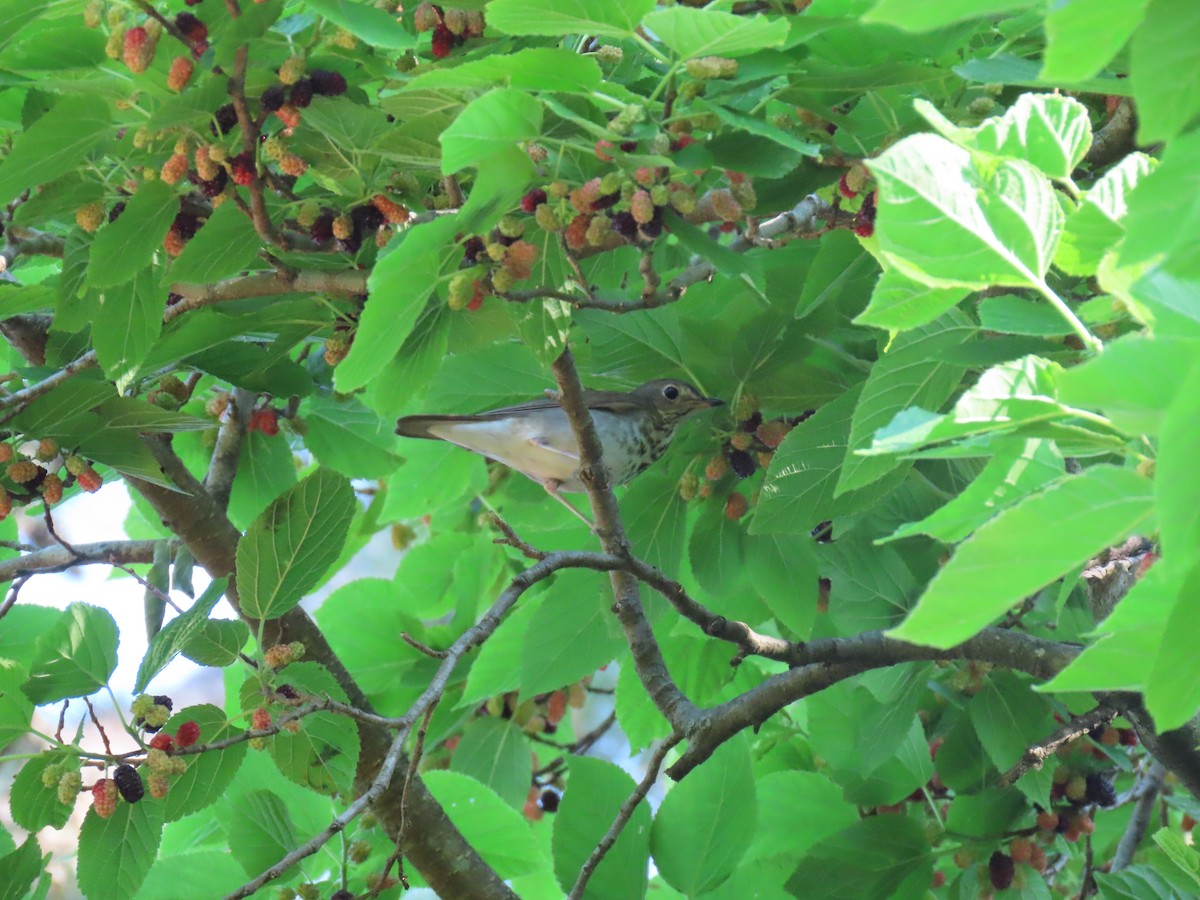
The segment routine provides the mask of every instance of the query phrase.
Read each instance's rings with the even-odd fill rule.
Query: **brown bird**
[[[528,476],[587,523],[587,519],[559,493],[586,490],[579,476],[579,450],[569,420],[556,399],[545,398],[473,415],[415,415],[398,419],[396,433],[408,437],[444,440],[498,461]],[[643,384],[630,393],[584,390],[584,398],[603,448],[603,459],[614,485],[627,483],[655,462],[668,447],[678,424],[694,412],[724,404],[722,400],[706,397],[688,382],[672,379],[659,379]]]

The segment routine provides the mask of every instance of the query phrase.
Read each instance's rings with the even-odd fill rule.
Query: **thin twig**
[[[615,843],[637,807],[644,799],[656,781],[666,756],[670,751],[682,738],[676,734],[667,739],[654,753],[648,765],[645,776],[621,806],[611,826],[589,856],[581,869],[576,881],[567,896],[567,900],[579,900],[583,895],[589,880],[607,853]]]
[[[1136,852],[1147,832],[1153,811],[1167,771],[1165,766],[1157,760],[1151,760],[1139,779],[1137,788],[1138,794],[1135,806],[1112,859],[1110,872],[1117,872],[1131,865]]]
[[[1039,770],[1046,760],[1056,752],[1059,747],[1091,731],[1097,727],[1109,723],[1117,714],[1117,710],[1109,706],[1103,704],[1088,712],[1073,718],[1054,731],[1043,741],[1028,748],[1017,763],[1002,776],[999,786],[1006,787],[1013,784],[1031,770]]]
[[[99,732],[105,749],[106,754],[110,757],[112,756],[112,749],[106,732],[96,713],[89,697],[83,697],[84,701],[88,710],[91,720]]]
[[[433,648],[426,645],[406,632],[401,632],[400,637],[408,644],[423,654],[432,658],[439,659],[444,659],[446,655],[446,651]]]

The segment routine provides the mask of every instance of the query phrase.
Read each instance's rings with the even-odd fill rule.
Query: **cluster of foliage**
[[[329,0],[0,0],[0,228],[0,373],[0,582],[0,742],[34,741],[9,791],[12,818],[29,836],[0,835],[0,895],[45,897],[51,885],[37,832],[65,826],[82,792],[92,795],[79,837],[78,884],[89,899],[198,897],[393,897],[422,882],[448,897],[908,897],[1189,896],[1198,893],[1200,857],[1184,838],[1198,813],[1200,660],[1193,648],[1200,482],[1191,452],[1200,411],[1200,276],[1196,261],[1200,15],[1193,0],[461,0],[456,7]],[[441,442],[397,442],[392,420],[412,412],[469,413],[577,386],[576,366],[589,386],[622,391],[655,377],[683,377],[728,406],[687,423],[666,457],[617,494],[628,555],[558,508],[530,481]],[[134,684],[112,684],[120,631],[108,610],[83,602],[60,611],[20,602],[27,579],[87,561],[142,568],[150,645]],[[122,543],[19,549],[14,508],[52,523],[62,499],[121,479],[134,499]],[[582,713],[606,692],[633,751],[656,749],[645,783],[592,756]],[[153,680],[178,656],[225,673],[222,701],[174,711]],[[343,583],[311,617],[298,605],[383,530],[404,553],[395,571]],[[662,764],[674,781],[655,812],[643,797]],[[53,735],[31,726],[37,705],[61,717]],[[71,735],[69,704],[99,693]],[[654,594],[622,593],[620,570],[637,576]],[[224,595],[240,618],[210,617]],[[214,579],[196,598],[194,564]]]

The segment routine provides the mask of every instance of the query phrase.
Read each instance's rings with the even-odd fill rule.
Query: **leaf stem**
[[[1043,281],[1039,281],[1036,285],[1038,292],[1052,304],[1088,349],[1098,354],[1104,349],[1101,341],[1089,332],[1087,328],[1061,297]]]

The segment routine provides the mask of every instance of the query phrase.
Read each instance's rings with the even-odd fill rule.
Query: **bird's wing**
[[[628,393],[611,391],[584,390],[583,400],[589,409],[600,409],[616,412],[628,411],[638,408]],[[546,397],[520,404],[479,413],[477,418],[503,417],[513,413],[541,410],[560,409],[560,404],[558,400]]]

